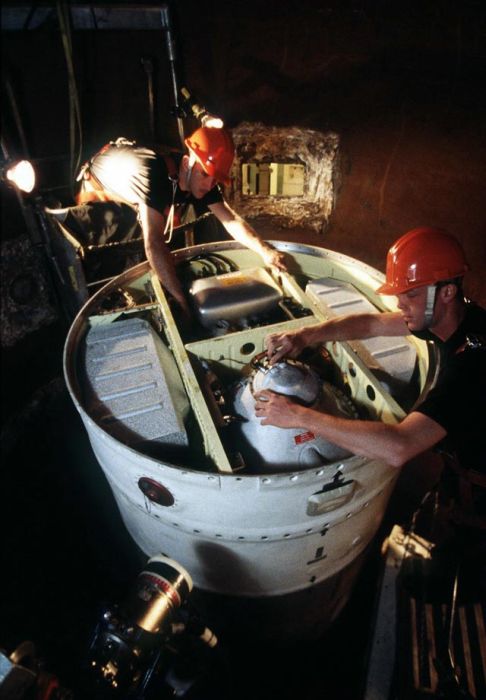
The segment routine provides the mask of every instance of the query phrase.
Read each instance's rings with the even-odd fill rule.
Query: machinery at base
[[[62,686],[57,676],[44,668],[44,661],[39,657],[35,644],[30,641],[25,641],[20,644],[9,654],[0,649],[0,700],[75,700],[72,691]]]
[[[162,700],[176,697],[194,700],[218,700],[227,697],[229,680],[221,663],[217,637],[202,621],[200,616],[189,600],[193,585],[191,576],[179,563],[163,555],[156,555],[148,560],[124,602],[104,607],[90,641],[86,656],[73,665],[79,671],[72,680],[72,690],[62,686],[57,676],[45,670],[43,660],[39,658],[34,644],[29,641],[23,642],[9,655],[0,650],[0,700]]]
[[[151,558],[137,578],[133,589],[124,604],[105,608],[94,632],[90,647],[87,668],[86,691],[91,698],[158,699],[177,697],[184,698],[218,698],[218,690],[214,686],[215,678],[221,678],[221,673],[209,675],[215,663],[215,651],[218,641],[213,632],[202,623],[199,616],[188,601],[193,585],[190,574],[177,562],[161,554]],[[205,684],[211,680],[211,689],[206,689]]]

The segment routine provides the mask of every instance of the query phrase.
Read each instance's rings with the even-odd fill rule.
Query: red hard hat
[[[421,227],[409,231],[397,240],[388,251],[386,269],[386,282],[377,289],[377,293],[384,294],[397,295],[414,288],[433,284],[437,282],[463,276],[468,268],[462,247],[456,239],[444,230],[430,227]]]
[[[235,151],[233,140],[228,130],[224,128],[199,127],[192,135],[185,139],[185,144],[194,154],[206,173],[213,177],[219,182],[229,185],[231,181],[230,172],[234,157]]]

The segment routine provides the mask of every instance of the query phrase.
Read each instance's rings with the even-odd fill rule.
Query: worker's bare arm
[[[381,459],[395,467],[399,467],[416,455],[433,446],[447,435],[445,429],[432,419],[418,412],[413,412],[398,424],[389,424],[377,421],[352,420],[326,414],[298,404],[285,396],[266,390],[257,394],[255,408],[256,416],[262,418],[262,425],[273,425],[284,428],[299,428],[324,438],[357,455],[373,459]]]
[[[394,336],[407,335],[409,331],[399,312],[385,312],[381,313],[358,314],[344,317],[333,318],[321,323],[282,333],[269,334],[266,339],[266,347],[271,363],[275,363],[285,356],[296,357],[307,347],[311,347],[330,341],[350,340],[381,336]]]
[[[143,234],[145,251],[148,260],[152,268],[157,275],[164,287],[174,298],[186,314],[190,313],[179,279],[178,279],[174,262],[171,252],[164,240],[165,217],[158,211],[142,203],[139,206],[139,215]]]
[[[260,238],[254,229],[224,201],[209,205],[209,208],[222,224],[230,235],[236,240],[257,253],[261,256],[267,265],[272,266],[279,270],[286,270],[285,255]]]

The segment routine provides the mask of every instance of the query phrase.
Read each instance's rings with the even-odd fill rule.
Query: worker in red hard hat
[[[392,424],[377,421],[353,420],[321,413],[270,391],[262,391],[257,397],[255,410],[263,425],[273,425],[283,428],[301,428],[338,445],[357,455],[379,459],[398,468],[420,453],[435,446],[442,453],[446,474],[454,473],[457,484],[454,508],[454,518],[481,530],[484,543],[486,539],[486,445],[484,437],[486,421],[486,310],[463,297],[462,280],[468,267],[462,247],[454,237],[441,229],[421,227],[410,231],[398,239],[388,252],[385,282],[377,290],[379,294],[396,295],[399,311],[361,314],[334,318],[319,324],[269,335],[265,340],[269,361],[273,364],[287,356],[295,358],[307,347],[330,341],[342,341],[379,336],[403,336],[411,334],[435,344],[440,358],[438,376],[432,388],[401,422]]]
[[[213,128],[202,126],[186,139],[187,154],[160,155],[151,149],[139,146],[135,142],[120,138],[106,145],[82,167],[78,178],[81,182],[81,188],[77,198],[78,204],[96,201],[118,201],[136,206],[143,234],[145,251],[148,260],[164,286],[184,311],[189,315],[189,308],[176,272],[169,246],[172,228],[179,222],[178,214],[192,204],[198,217],[209,211],[219,220],[231,237],[260,254],[266,265],[285,271],[285,255],[260,238],[253,228],[229,206],[219,185],[231,183],[231,172],[235,151],[231,133],[225,128]]]

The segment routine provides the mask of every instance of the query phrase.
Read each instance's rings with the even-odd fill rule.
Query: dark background
[[[468,294],[485,304],[486,66],[486,10],[483,0],[386,2],[236,1],[231,2],[178,0],[170,3],[180,84],[187,84],[199,100],[233,127],[244,121],[336,131],[341,139],[341,182],[330,224],[323,234],[302,230],[262,230],[266,237],[308,242],[343,252],[383,270],[387,248],[400,234],[418,225],[442,226],[462,240],[472,268],[465,281]],[[19,330],[6,335],[2,355],[2,559],[0,646],[10,651],[23,639],[34,639],[51,670],[73,685],[101,601],[118,601],[139,571],[140,560],[124,530],[103,477],[93,458],[82,426],[67,395],[62,378],[62,346],[70,322],[60,308],[45,247],[36,242],[33,256],[27,257],[17,242],[33,237],[14,193],[2,186],[2,276],[2,326]],[[65,54],[55,9],[40,26],[21,25],[4,8],[2,15],[2,142],[10,156],[31,156],[39,168],[43,198],[66,206],[72,203],[71,163],[78,153],[84,159],[117,135],[144,141],[151,138],[147,82],[141,59],[151,58],[154,68],[156,142],[179,147],[164,32],[156,30],[72,30],[72,52],[81,116],[82,136],[70,146],[70,103]],[[372,556],[357,586],[354,598],[333,633],[320,644],[302,644],[278,653],[253,641],[254,651],[234,673],[248,684],[247,697],[314,697],[317,689],[330,698],[360,698],[378,566]],[[384,526],[408,518],[434,474],[435,461],[429,456],[405,467]],[[263,682],[255,680],[258,669],[266,674]]]

